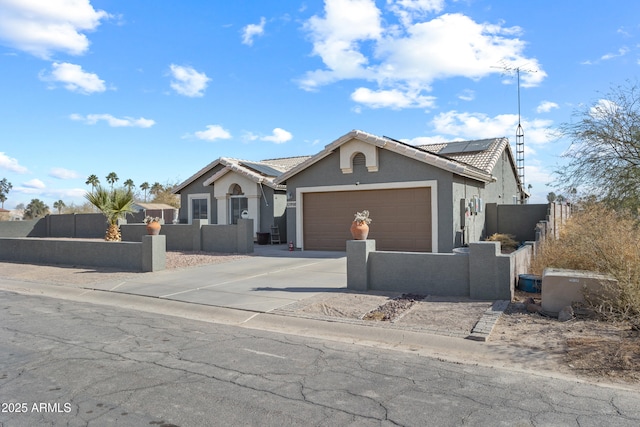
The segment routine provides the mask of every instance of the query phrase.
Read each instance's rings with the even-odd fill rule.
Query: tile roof
[[[486,142],[490,144],[487,149],[480,151],[440,154],[451,159],[472,166],[485,172],[491,174],[502,153],[509,145],[507,138],[495,138],[491,139],[467,141],[464,142]],[[419,149],[433,153],[438,154],[446,147],[453,143],[457,143],[460,141],[446,143],[432,144],[417,146]]]
[[[205,175],[209,172],[216,166],[221,164],[225,167],[207,179],[203,185],[209,185],[228,172],[233,171],[249,178],[258,183],[262,183],[273,188],[284,189],[286,186],[275,184],[274,179],[281,174],[293,168],[311,156],[294,156],[296,157],[277,158],[258,161],[254,161],[225,157],[221,157],[210,163],[175,188],[174,193],[178,193],[184,188],[197,179]],[[259,167],[261,164],[265,168]],[[272,172],[278,172],[274,175]]]
[[[381,137],[359,130],[353,130],[329,144],[320,152],[310,157],[275,179],[276,183],[281,184],[291,177],[330,154],[343,144],[353,139],[357,139],[420,161],[432,165],[459,175],[479,180],[485,182],[489,182],[495,179],[492,174],[493,169],[505,149],[509,149],[508,139],[500,138],[474,141],[487,141],[488,148],[481,151],[459,153],[439,154],[450,143],[419,146],[415,146],[387,137]]]
[[[486,182],[494,180],[492,173],[503,152],[507,151],[515,172],[515,161],[507,138],[496,138],[480,140],[465,141],[477,147],[487,148],[475,151],[452,152],[453,144],[460,145],[461,141],[415,146],[387,137],[381,137],[359,130],[353,130],[329,144],[320,152],[312,156],[300,156],[253,161],[224,157],[219,158],[205,167],[175,188],[174,193],[178,193],[189,184],[212,170],[216,166],[221,164],[225,167],[207,179],[203,185],[209,185],[228,172],[233,171],[249,178],[258,183],[262,183],[273,188],[284,189],[286,180],[311,165],[328,155],[341,145],[355,138],[418,160],[452,172],[460,175]],[[255,167],[262,165],[266,167]]]
[[[312,156],[298,156],[294,157],[280,158],[272,159],[268,159],[260,161],[260,163],[263,163],[281,168],[285,172],[289,170],[311,157]]]

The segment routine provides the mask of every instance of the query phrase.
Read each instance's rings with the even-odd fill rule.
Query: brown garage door
[[[368,210],[373,221],[370,225],[369,239],[375,239],[377,250],[431,252],[432,231],[431,226],[431,197],[430,188],[417,188],[309,193],[303,194],[303,226],[304,248],[308,250],[346,250],[346,241],[352,239],[349,228],[357,211]]]

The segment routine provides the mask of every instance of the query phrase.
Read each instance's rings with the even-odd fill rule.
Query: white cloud
[[[200,73],[193,68],[188,66],[182,66],[171,64],[170,67],[171,74],[174,80],[171,81],[170,86],[179,94],[190,97],[200,97],[204,95],[204,92],[210,80],[204,72]]]
[[[390,10],[397,15],[404,25],[407,26],[417,19],[423,18],[429,13],[433,12],[434,13],[440,12],[444,7],[444,0],[387,0]]]
[[[142,117],[138,118],[127,117],[119,118],[115,117],[110,114],[91,114],[84,116],[77,114],[71,114],[70,117],[72,120],[83,121],[85,124],[94,125],[101,121],[106,121],[110,127],[133,127],[148,128],[155,125],[155,121],[151,119],[146,119]]]
[[[258,36],[262,36],[264,33],[264,29],[266,21],[264,17],[261,17],[260,24],[249,24],[243,28],[242,43],[249,46],[253,45],[253,39]]]
[[[437,115],[432,122],[435,132],[457,138],[468,139],[472,139],[502,137],[507,137],[513,142],[515,139],[515,134],[518,123],[518,116],[514,114],[505,114],[492,117],[482,113],[473,113],[459,112],[455,111],[444,112]],[[543,144],[551,141],[552,137],[549,132],[549,128],[553,122],[549,120],[535,120],[529,121],[523,120],[521,123],[525,133],[525,141],[534,144]]]
[[[0,1],[0,40],[3,44],[29,53],[40,58],[49,59],[54,52],[62,52],[74,55],[82,55],[88,48],[90,42],[84,33],[94,30],[100,25],[101,21],[110,17],[108,13],[102,10],[95,10],[88,0],[48,0],[44,1],[26,0]]]
[[[46,185],[41,180],[37,179],[33,179],[23,183],[23,186],[28,188],[35,189],[42,189],[46,188]]]
[[[478,23],[463,14],[444,14],[430,21],[417,23],[408,28],[405,37],[387,37],[379,44],[376,54],[386,59],[380,70],[381,76],[388,79],[403,80],[429,86],[434,80],[455,77],[464,77],[476,80],[503,71],[492,67],[499,63],[512,68],[518,66],[523,62],[528,62],[528,68],[539,69],[536,59],[522,57],[525,43],[516,37],[507,37],[514,33],[517,34],[517,29],[484,23]],[[537,73],[525,73],[521,75],[522,86],[535,85],[547,75],[541,70]]]
[[[558,109],[559,107],[557,103],[549,101],[542,101],[535,111],[538,113],[545,113],[549,112],[553,109]]]
[[[29,172],[26,167],[20,165],[17,159],[7,156],[4,152],[0,152],[0,168],[3,169],[22,174]]]
[[[475,99],[475,93],[474,91],[469,89],[464,89],[459,95],[458,93],[458,98],[464,101],[471,101]]]
[[[592,106],[589,110],[589,115],[593,118],[597,120],[601,120],[611,116],[617,113],[620,108],[619,105],[612,101],[605,99],[599,99],[596,104]]]
[[[79,177],[78,173],[76,171],[70,170],[63,168],[52,168],[49,173],[49,176],[60,179],[75,179]]]
[[[374,93],[390,95],[399,92],[406,94],[404,98],[413,98],[412,94],[429,91],[434,81],[456,77],[462,77],[476,80],[504,72],[496,64],[512,69],[525,66],[538,72],[521,73],[521,85],[525,87],[538,85],[546,76],[536,59],[524,56],[526,44],[520,37],[522,30],[518,27],[507,27],[502,24],[479,23],[460,13],[444,14],[429,20],[414,23],[415,18],[423,18],[426,14],[440,11],[445,3],[436,0],[388,1],[388,7],[395,13],[401,15],[401,25],[390,25],[380,19],[381,13],[373,0],[326,0],[324,17],[314,16],[307,21],[304,27],[313,43],[313,54],[320,57],[326,68],[309,71],[299,81],[300,87],[306,90],[317,90],[320,86],[346,79],[360,79],[370,81],[375,87],[361,88],[354,100],[369,101]],[[377,102],[370,103],[374,107],[388,106],[394,108],[423,107],[421,103]]]
[[[422,95],[417,92],[404,92],[397,89],[373,91],[362,87],[355,90],[351,95],[351,99],[359,103],[364,104],[372,108],[383,108],[388,107],[394,109],[399,109],[412,107],[429,108],[433,107],[435,103],[435,97]]]
[[[266,141],[273,142],[277,144],[284,143],[292,139],[293,135],[289,132],[281,128],[274,128],[272,135],[260,138],[261,140]]]
[[[219,125],[208,125],[206,131],[199,131],[195,132],[195,137],[202,140],[213,141],[220,139],[229,139],[232,137],[230,133],[221,126]]]
[[[529,163],[525,162],[525,182],[527,186],[531,183],[533,191],[546,195],[550,190],[545,190],[548,184],[554,181],[555,179],[553,172],[547,170],[537,161],[530,161]]]
[[[40,72],[40,80],[53,83],[58,82],[62,83],[67,90],[84,94],[90,94],[96,92],[104,92],[106,89],[104,81],[99,78],[97,74],[84,71],[81,66],[75,64],[54,62],[52,65],[52,70],[50,74]]]
[[[58,193],[60,197],[77,198],[83,198],[86,193],[86,189],[76,188],[72,188],[74,189],[65,189],[57,190]]]
[[[244,140],[251,141],[259,140],[260,136],[252,132],[248,131],[244,131],[242,137]]]
[[[599,59],[604,60],[608,60],[612,59],[626,55],[629,51],[629,48],[625,47],[623,47],[619,49],[617,53],[609,53],[604,55]]]
[[[322,85],[346,78],[361,78],[368,75],[374,77],[373,73],[368,73],[366,67],[369,59],[359,51],[361,42],[380,39],[382,32],[380,12],[373,0],[325,0],[325,17],[312,16],[305,25],[305,29],[309,32],[313,42],[313,53],[321,58],[328,69],[309,72],[300,82],[302,88],[312,90]]]

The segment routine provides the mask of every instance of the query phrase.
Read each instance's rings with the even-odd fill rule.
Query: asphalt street
[[[320,425],[495,426],[636,426],[640,424],[640,394],[627,390],[488,367],[452,363],[404,352],[239,327],[117,307],[0,291],[0,426],[68,425],[73,426],[150,426]]]

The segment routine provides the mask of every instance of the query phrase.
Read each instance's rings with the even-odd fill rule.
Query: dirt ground
[[[396,306],[392,304],[404,295],[400,293],[382,292],[375,292],[359,293],[359,292],[346,291],[334,292],[316,295],[276,310],[276,313],[305,317],[336,319],[355,322],[373,322],[379,327],[406,329],[464,338],[468,336],[485,311],[492,306],[492,302],[478,301],[462,298],[428,297],[415,301],[407,307],[402,304]],[[380,312],[390,316],[390,320],[382,321],[382,316],[377,316]],[[380,307],[386,307],[382,312]]]
[[[578,318],[565,322],[528,312],[523,302],[529,297],[539,298],[539,294],[528,294],[517,291],[515,299],[498,321],[490,336],[489,345],[506,345],[511,347],[541,351],[548,355],[555,371],[595,380],[614,382],[640,384],[640,332],[624,324],[612,324],[586,318]],[[467,336],[491,303],[462,299],[428,297],[412,304],[408,307],[395,309],[394,317],[389,321],[371,320],[381,327],[409,329],[463,338]],[[360,293],[345,291],[319,294],[278,310],[282,314],[347,321],[362,322],[366,315],[401,295],[396,293]],[[82,286],[109,280],[122,280],[142,273],[78,267],[42,266],[11,263],[0,263],[0,276],[11,279],[71,286]],[[231,261],[247,255],[173,252],[167,252],[167,269],[174,269]]]
[[[640,331],[634,329],[628,324],[617,324],[600,321],[595,319],[578,317],[566,322],[560,322],[556,319],[543,316],[537,313],[529,313],[523,302],[531,296],[538,302],[540,295],[517,292],[515,299],[498,321],[491,335],[491,341],[498,343],[506,343],[511,346],[543,351],[549,354],[556,363],[558,371],[592,379],[599,379],[617,382],[640,384]]]

